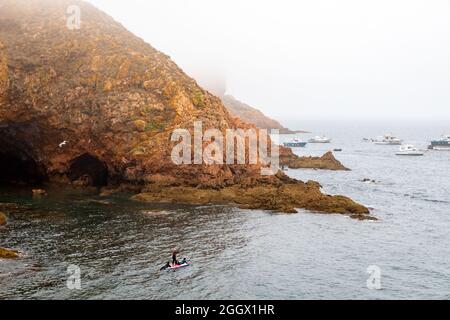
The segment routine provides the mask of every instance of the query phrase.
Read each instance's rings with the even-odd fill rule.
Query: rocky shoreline
[[[215,188],[207,188],[184,186],[170,186],[158,184],[149,185],[140,193],[131,198],[136,201],[177,203],[198,205],[219,204],[233,205],[245,209],[259,209],[285,213],[297,213],[297,209],[305,209],[313,212],[342,214],[358,220],[376,220],[365,207],[344,196],[334,196],[326,195],[321,192],[321,187],[317,182],[309,181],[305,183],[288,177],[280,171],[275,177],[254,179],[248,179],[232,185]]]

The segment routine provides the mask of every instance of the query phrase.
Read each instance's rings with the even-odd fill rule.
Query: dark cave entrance
[[[0,150],[0,184],[5,185],[38,185],[43,183],[47,178],[44,168],[38,165],[33,159],[16,152],[5,152]]]
[[[39,185],[45,182],[47,178],[45,167],[41,165],[28,153],[26,148],[21,148],[20,143],[12,143],[15,141],[9,141],[5,143],[5,139],[0,139],[0,185]]]
[[[108,169],[106,165],[101,161],[97,158],[91,155],[86,153],[72,160],[70,166],[68,173],[68,177],[74,185],[81,186],[89,186],[100,187],[108,185]]]

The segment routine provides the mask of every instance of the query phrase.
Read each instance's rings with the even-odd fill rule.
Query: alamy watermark
[[[382,288],[381,281],[381,268],[375,265],[372,265],[367,268],[367,273],[370,274],[370,275],[366,282],[367,286],[368,289],[373,290],[379,290]]]
[[[66,11],[67,17],[66,25],[69,30],[77,30],[81,29],[81,10],[79,6],[75,5],[70,5],[67,9]]]
[[[67,269],[68,278],[67,279],[66,284],[68,289],[71,290],[81,290],[81,268],[77,265],[69,265]]]
[[[218,129],[208,129],[203,132],[203,125],[201,121],[194,122],[193,133],[193,140],[191,133],[188,129],[178,129],[174,130],[171,136],[171,142],[179,142],[172,148],[171,158],[174,164],[179,165],[199,165],[203,164],[208,165],[231,165],[235,164],[242,165],[261,165],[261,175],[275,175],[279,169],[279,146],[270,139],[268,130],[264,129],[226,129],[225,132]],[[276,138],[279,134],[278,130],[272,130],[271,132]]]

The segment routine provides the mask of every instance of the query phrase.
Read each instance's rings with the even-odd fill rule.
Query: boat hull
[[[409,153],[405,153],[399,152],[395,154],[398,156],[424,156],[424,153],[423,152]]]
[[[293,142],[289,143],[283,143],[284,147],[295,148],[301,148],[306,147],[307,143],[305,142]]]
[[[379,145],[402,145],[402,142],[374,142],[374,144]]]
[[[450,151],[450,145],[433,145],[433,144],[429,146],[430,151],[431,150],[442,151]]]
[[[309,143],[320,144],[326,144],[331,143],[331,140],[324,141],[320,141],[310,140]]]

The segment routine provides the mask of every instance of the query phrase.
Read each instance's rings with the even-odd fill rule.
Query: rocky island
[[[294,154],[291,148],[280,147],[280,164],[287,167],[291,169],[317,169],[337,171],[349,171],[350,169],[346,168],[341,162],[336,159],[331,151],[327,152],[323,156],[319,157],[300,157]]]
[[[167,56],[132,34],[110,17],[85,2],[76,0],[0,0],[0,164],[11,169],[1,171],[0,181],[6,183],[42,184],[49,183],[101,188],[119,188],[136,191],[133,199],[142,201],[205,204],[217,203],[234,205],[242,208],[271,210],[281,212],[295,212],[298,207],[317,212],[343,214],[358,219],[372,219],[367,208],[344,196],[331,196],[323,194],[318,183],[297,181],[280,172],[271,176],[261,176],[260,165],[175,165],[171,159],[172,142],[171,135],[176,128],[191,128],[194,121],[202,121],[204,129],[215,128],[222,130],[252,127],[230,115],[219,98],[203,89],[189,77]],[[71,4],[81,7],[82,17],[81,28],[73,30],[66,27],[66,10]],[[285,152],[280,158],[287,160],[290,156]],[[290,166],[298,166],[291,156]]]

